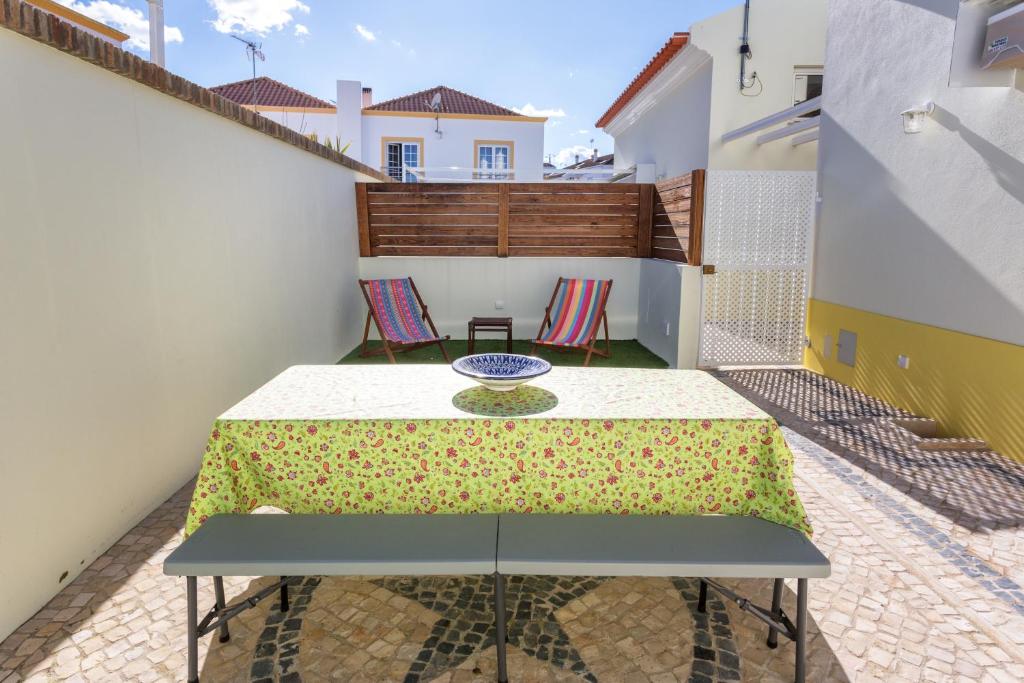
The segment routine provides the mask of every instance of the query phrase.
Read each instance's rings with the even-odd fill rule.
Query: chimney
[[[163,0],[148,0],[148,8],[150,48],[150,61],[158,66],[165,67],[165,48],[164,23]]]
[[[362,107],[364,108],[372,106],[373,102],[372,92],[372,88],[368,87],[362,87]]]
[[[367,94],[359,81],[337,80],[337,133],[341,145],[349,145],[346,155],[353,159],[374,165],[371,161],[363,158],[363,152],[361,144],[362,124],[362,115],[361,110]]]
[[[574,164],[578,164],[580,161],[580,156],[578,153],[574,155]]]
[[[595,147],[593,150],[591,159],[596,161],[598,157],[598,149]]]

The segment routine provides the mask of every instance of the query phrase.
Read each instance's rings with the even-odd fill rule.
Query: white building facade
[[[253,108],[261,115],[342,151],[348,156],[380,170],[400,182],[433,182],[505,181],[538,182],[543,181],[544,117],[530,117],[451,88],[440,86],[376,104],[372,103],[372,91],[357,81],[338,81],[335,103],[320,99],[269,78],[261,77],[254,82],[244,81],[212,87],[213,91],[246,107]]]
[[[595,125],[615,137],[614,158],[618,170],[636,166],[640,182],[670,178],[697,168],[732,170],[813,170],[816,166],[816,144],[794,146],[787,139],[759,145],[755,137],[722,142],[724,134],[820,94],[824,73],[826,0],[759,0],[751,3],[747,16],[743,4],[693,25],[688,33],[676,33]],[[746,23],[750,57],[743,58],[744,88],[740,88],[741,48]]]
[[[343,144],[350,144],[349,155],[399,181],[468,181],[472,180],[538,182],[543,179],[544,117],[528,117],[450,88],[440,86],[375,105],[363,101],[365,91],[357,81],[338,81],[338,134]],[[349,114],[358,108],[358,118]]]
[[[1007,5],[958,3],[954,0],[877,0],[867,12],[859,0],[831,0],[828,11],[827,85],[823,99],[818,184],[821,200],[817,234],[806,365],[918,414],[937,419],[945,435],[980,438],[1003,454],[1024,462],[1024,240],[1024,69],[981,69],[987,18]],[[905,124],[902,112],[915,109],[929,111],[916,129]],[[845,346],[851,359],[841,360],[837,343],[842,331],[850,339]]]

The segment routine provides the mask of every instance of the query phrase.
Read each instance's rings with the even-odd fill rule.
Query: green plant
[[[329,149],[338,151],[341,154],[346,154],[352,143],[349,142],[342,146],[339,136],[335,136],[333,140],[329,137],[325,137],[323,141],[320,140],[317,133],[313,132],[308,134],[306,137],[316,143],[322,144]]]

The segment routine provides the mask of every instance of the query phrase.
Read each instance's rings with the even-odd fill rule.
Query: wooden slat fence
[[[366,216],[359,214],[360,252],[362,256],[386,256],[407,255],[498,256],[498,217],[500,184],[436,183],[356,183],[357,208],[365,202],[367,209]]]
[[[701,266],[701,245],[704,204],[704,170],[695,170],[690,173],[656,183],[653,217],[652,244],[652,257],[666,259]]]
[[[519,183],[509,185],[509,256],[612,256],[637,257],[638,251],[640,185],[635,184],[595,183]]]
[[[355,185],[361,256],[588,256],[657,257],[686,262],[693,220],[679,218],[683,193],[687,208],[693,206],[692,194],[695,183],[688,176],[686,182],[667,188],[667,199],[661,201],[657,186],[649,184],[587,183],[362,183]],[[676,233],[659,235],[659,219],[671,229],[673,221],[687,227],[681,237]]]

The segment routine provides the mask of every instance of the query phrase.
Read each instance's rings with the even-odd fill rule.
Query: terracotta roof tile
[[[448,87],[438,86],[376,104],[364,109],[372,111],[417,112],[432,112],[430,103],[435,94],[441,93],[440,111],[443,114],[463,114],[505,116],[521,116],[512,110]]]
[[[676,54],[686,46],[689,40],[689,33],[683,32],[676,32],[625,89],[595,124],[595,127],[604,128]]]
[[[327,108],[334,109],[335,105],[291,87],[285,84],[267,77],[257,77],[256,82],[256,106],[277,107],[292,107],[316,109]],[[208,88],[213,92],[242,105],[251,105],[253,98],[252,79],[225,84]]]

